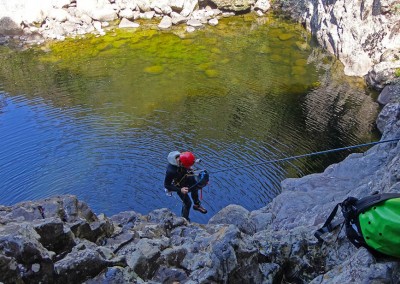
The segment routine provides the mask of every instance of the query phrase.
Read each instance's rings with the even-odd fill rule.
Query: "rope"
[[[296,159],[313,156],[318,155],[335,152],[351,149],[380,144],[398,141],[400,140],[400,138],[394,138],[396,139],[384,140],[378,141],[361,144],[356,145],[333,149],[316,152],[294,156],[270,160],[269,160],[262,162],[240,166],[226,168],[215,171],[212,171],[213,174],[241,168],[250,167],[266,164],[286,161]]]

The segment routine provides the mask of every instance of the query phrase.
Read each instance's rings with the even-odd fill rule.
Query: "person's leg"
[[[183,203],[182,206],[182,212],[181,210],[182,217],[183,217],[189,221],[190,221],[189,216],[190,210],[192,203],[192,202],[188,194],[184,194],[179,191],[177,193],[178,195],[181,199]]]
[[[201,203],[199,199],[198,192],[199,189],[196,188],[191,191],[191,195],[194,203],[193,208],[195,210],[199,211],[204,214],[208,213],[207,212],[207,211],[203,206],[202,208]]]
[[[189,187],[191,196],[194,203],[193,208],[195,210],[199,211],[204,214],[208,213],[207,212],[207,211],[203,206],[202,208],[201,203],[199,199],[198,192],[199,188],[196,186],[195,186],[197,182],[194,176],[188,176],[185,180],[184,182],[185,186]]]

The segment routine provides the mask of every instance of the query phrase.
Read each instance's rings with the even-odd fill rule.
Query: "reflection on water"
[[[96,213],[104,213],[109,216],[125,210],[133,210],[145,214],[156,208],[167,207],[180,214],[180,202],[177,198],[164,196],[163,182],[167,154],[174,150],[191,150],[204,161],[200,166],[209,169],[211,176],[210,184],[203,192],[205,206],[210,213],[203,216],[194,211],[190,216],[194,222],[206,222],[214,214],[229,204],[240,204],[250,211],[265,206],[280,190],[280,181],[287,177],[299,176],[321,170],[329,164],[341,160],[347,153],[315,157],[284,163],[232,169],[240,165],[255,164],[268,160],[376,140],[372,127],[378,109],[361,79],[344,77],[340,64],[313,44],[308,34],[297,25],[270,18],[253,18],[246,16],[222,20],[218,27],[204,29],[192,34],[185,34],[178,28],[169,33],[146,29],[110,32],[107,36],[57,43],[41,49],[19,52],[0,48],[0,204],[10,205],[20,201],[42,198],[60,194],[74,194],[88,203]]]

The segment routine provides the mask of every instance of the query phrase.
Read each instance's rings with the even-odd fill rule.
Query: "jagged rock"
[[[385,105],[391,102],[393,103],[398,102],[400,102],[400,84],[395,84],[397,85],[388,85],[384,87],[384,88],[379,95],[378,99],[377,100],[380,104]],[[381,131],[382,133],[384,132],[382,131]]]
[[[185,23],[187,20],[187,18],[183,16],[176,12],[172,12],[171,15],[173,25],[177,25],[183,23]]]
[[[378,263],[366,249],[362,248],[358,251],[347,260],[337,267],[311,281],[310,284],[331,283],[344,283],[351,279],[351,282],[358,283],[388,283],[395,282],[399,279],[400,273],[400,266],[398,262],[394,261],[383,263]]]
[[[141,12],[150,12],[151,10],[151,4],[149,0],[137,0],[136,3]]]
[[[162,283],[182,283],[187,282],[188,278],[185,271],[182,269],[172,268],[161,266],[156,272],[154,278],[155,281]]]
[[[198,7],[198,1],[196,0],[185,0],[183,6],[183,8],[180,13],[182,16],[187,17]]]
[[[400,103],[388,103],[382,110],[378,116],[377,121],[377,128],[383,133],[385,130],[385,128],[390,128],[393,124],[398,122],[399,121],[400,113]]]
[[[59,261],[55,263],[54,268],[55,273],[57,281],[61,283],[80,283],[90,278],[94,277],[98,274],[104,269],[109,266],[115,266],[107,260],[102,257],[100,253],[95,250],[84,248],[81,251],[79,248],[74,250]]]
[[[395,76],[396,70],[400,70],[400,60],[395,61],[384,61],[374,65],[365,77],[368,84],[379,90],[383,89],[385,85],[390,84],[400,84],[400,77]]]
[[[169,6],[171,7],[173,11],[177,12],[181,12],[184,6],[185,0],[170,0],[169,2]]]
[[[40,242],[47,250],[55,252],[58,255],[66,252],[70,252],[72,248],[75,244],[74,237],[70,229],[66,227],[64,227],[64,223],[58,218],[48,218],[50,219],[38,220],[34,220],[33,225],[35,230],[40,236]]]
[[[224,208],[210,219],[208,223],[211,224],[233,224],[237,226],[240,230],[247,234],[255,234],[255,225],[251,221],[250,216],[250,212],[241,206],[237,205],[229,205]]]
[[[0,281],[7,283],[12,283],[12,279],[18,282],[22,281],[27,282],[37,282],[42,281],[50,284],[53,280],[53,263],[52,258],[53,254],[46,250],[40,242],[40,236],[31,224],[23,222],[21,223],[10,223],[1,227],[0,230],[0,254],[1,258],[0,265],[2,273],[0,273]]]
[[[275,6],[279,6],[303,23],[316,37],[321,45],[340,59],[345,66],[345,70],[346,75],[357,76],[365,76],[375,64],[381,62],[382,55],[388,50],[398,50],[400,45],[400,27],[398,14],[396,6],[396,0],[390,0],[359,2],[349,2],[344,0],[332,1],[325,1],[305,0],[301,1],[293,0],[285,1],[282,0],[273,2]]]

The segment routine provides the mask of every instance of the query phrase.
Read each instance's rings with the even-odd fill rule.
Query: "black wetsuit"
[[[164,186],[167,190],[176,192],[183,202],[182,211],[182,216],[188,220],[189,220],[189,213],[191,208],[192,202],[188,194],[184,194],[180,191],[182,187],[187,187],[190,189],[189,191],[193,200],[194,204],[199,205],[201,203],[199,199],[198,192],[199,188],[196,186],[193,188],[189,188],[197,183],[193,175],[191,175],[191,171],[183,167],[179,167],[171,164],[168,164],[166,171],[165,181],[164,182]]]

